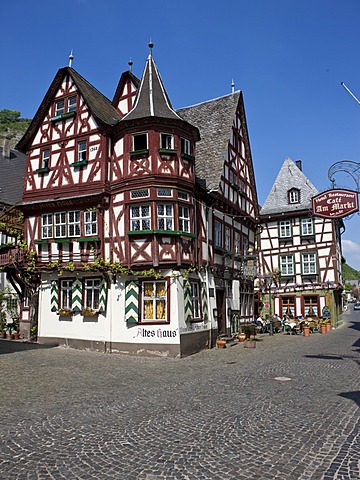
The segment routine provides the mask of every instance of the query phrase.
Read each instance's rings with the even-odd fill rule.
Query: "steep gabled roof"
[[[33,140],[50,107],[61,84],[66,75],[70,76],[76,86],[79,93],[83,98],[95,120],[103,127],[111,127],[120,121],[121,117],[109,100],[72,68],[68,67],[64,67],[58,71],[31,123],[28,129],[21,140],[17,144],[16,148],[22,152],[26,152]]]
[[[125,71],[127,72],[123,72],[121,76],[113,98],[112,104],[115,109],[119,102],[119,101],[124,89],[124,87],[128,79],[130,79],[137,89],[139,88],[140,84],[141,81],[130,71]]]
[[[213,189],[218,190],[224,161],[227,154],[228,143],[230,139],[231,131],[235,116],[242,93],[238,91],[231,94],[192,106],[177,110],[178,113],[185,121],[199,128],[201,139],[196,145],[196,175],[200,181],[205,181],[207,190]]]
[[[24,177],[26,161],[26,155],[16,150],[10,150],[10,158],[3,157],[3,147],[0,147],[0,204],[9,205],[13,205],[21,200],[23,192]]]
[[[154,117],[179,120],[180,118],[173,108],[162,81],[158,70],[151,54],[151,52],[148,57],[142,77],[141,82],[135,101],[133,109],[128,114],[124,116],[123,120],[131,120],[140,119],[148,117]]]
[[[312,208],[312,197],[319,193],[318,191],[297,165],[287,156],[281,168],[270,192],[263,206],[260,211],[260,215],[274,215],[282,213],[309,210]],[[289,204],[288,199],[288,192],[292,189],[298,189],[300,192],[300,202],[297,204]]]

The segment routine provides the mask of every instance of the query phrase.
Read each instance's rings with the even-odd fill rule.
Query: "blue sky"
[[[236,89],[243,90],[259,200],[263,204],[285,158],[302,159],[304,172],[319,191],[329,189],[328,170],[332,164],[345,159],[360,162],[360,107],[339,83],[344,82],[360,99],[360,64],[358,52],[360,43],[360,0],[160,0],[129,2],[117,0],[0,0],[2,39],[0,45],[1,70],[0,81],[0,109],[6,108],[20,111],[23,117],[33,117],[58,69],[67,65],[70,51],[74,49],[73,67],[107,97],[112,98],[121,73],[128,69],[128,60],[132,57],[134,75],[141,76],[147,55],[150,36],[155,45],[153,54],[174,107],[179,108],[211,99],[230,93],[232,78]],[[343,252],[349,264],[360,271],[360,217],[356,214],[345,222],[346,230],[343,236]],[[355,188],[353,180],[343,175],[336,180],[340,187]]]

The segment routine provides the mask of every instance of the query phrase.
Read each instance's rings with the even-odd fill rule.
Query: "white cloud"
[[[354,242],[354,241],[350,240],[346,240],[342,239],[342,245],[343,255],[346,259],[346,263],[356,270],[360,271],[360,244]]]

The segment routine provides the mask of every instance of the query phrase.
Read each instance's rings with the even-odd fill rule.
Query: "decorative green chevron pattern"
[[[107,294],[107,283],[105,279],[102,279],[100,287],[99,306],[99,311],[100,313],[104,313],[106,312]]]
[[[58,309],[58,283],[56,280],[52,280],[54,281],[51,281],[51,310],[52,312],[56,312]]]
[[[201,284],[201,288],[202,308],[202,312],[203,320],[206,321],[208,320],[208,302],[207,295],[206,282],[202,282]]]
[[[82,283],[79,279],[75,279],[73,282],[72,287],[72,307],[73,311],[78,312],[80,312],[82,308]]]
[[[139,290],[138,281],[133,280],[125,282],[125,321],[128,323],[138,323],[138,317],[139,309],[138,305],[139,295]]]
[[[184,317],[186,322],[192,320],[193,318],[193,307],[192,302],[191,287],[190,282],[186,281],[183,288],[184,290]]]

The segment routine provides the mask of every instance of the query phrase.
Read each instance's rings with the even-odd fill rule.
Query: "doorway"
[[[218,335],[226,334],[226,323],[225,302],[225,291],[217,288],[216,293],[216,298],[217,318]]]

